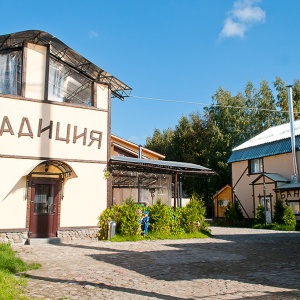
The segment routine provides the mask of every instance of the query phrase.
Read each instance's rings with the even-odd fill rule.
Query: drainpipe
[[[291,139],[292,151],[293,161],[293,165],[294,175],[291,176],[291,182],[294,183],[298,183],[298,172],[296,154],[295,136],[294,123],[293,103],[292,88],[292,87],[290,84],[288,87],[287,85],[288,91],[288,95],[289,111],[290,121]]]

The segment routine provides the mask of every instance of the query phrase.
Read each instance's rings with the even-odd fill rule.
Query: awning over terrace
[[[113,176],[113,187],[138,187],[138,179],[131,173],[139,173],[142,180],[143,187],[149,187],[156,182],[156,178],[155,174],[168,174],[173,176],[174,180],[174,209],[176,209],[178,184],[179,177],[180,175],[189,176],[198,176],[203,177],[215,175],[215,172],[208,168],[194,164],[182,162],[168,161],[144,159],[135,158],[118,156],[112,156],[109,162],[109,169]]]
[[[179,174],[191,176],[204,176],[213,175],[216,173],[208,168],[198,165],[190,163],[170,161],[154,160],[146,159],[142,159],[127,157],[116,156],[112,156],[109,163],[110,170],[121,170],[128,171],[145,172],[165,174]]]

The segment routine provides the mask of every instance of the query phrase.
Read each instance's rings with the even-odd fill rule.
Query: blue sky
[[[204,104],[208,105],[212,103],[211,97],[220,86],[229,90],[233,94],[243,90],[247,81],[251,80],[258,89],[260,80],[266,79],[271,85],[277,75],[291,85],[295,79],[300,79],[300,17],[300,0],[150,0],[106,0],[66,1],[25,0],[5,1],[1,0],[1,21],[0,34],[4,34],[31,29],[38,29],[51,33],[70,47],[132,88],[132,96],[123,102],[117,99],[112,99],[112,133],[138,144],[144,144],[147,137],[152,135],[155,128],[162,130],[175,127],[182,115],[188,116],[191,112],[202,111]],[[177,101],[163,101],[154,99],[173,100]]]

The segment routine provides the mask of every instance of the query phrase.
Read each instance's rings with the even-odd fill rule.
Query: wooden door
[[[30,210],[29,233],[30,238],[38,237],[42,238],[49,237],[55,237],[57,233],[58,216],[57,207],[58,209],[59,187],[59,181],[55,180],[33,180],[31,184],[31,197]]]

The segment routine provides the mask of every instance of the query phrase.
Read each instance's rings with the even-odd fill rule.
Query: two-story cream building
[[[110,191],[107,180],[104,175],[110,155],[111,97],[125,98],[131,89],[127,85],[86,59],[49,33],[36,30],[0,35],[0,167],[0,240],[17,242],[36,237],[66,237],[70,235],[83,236],[95,235],[99,213],[107,207]]]

